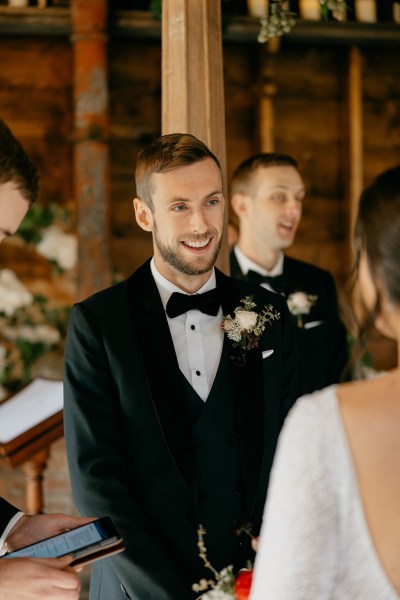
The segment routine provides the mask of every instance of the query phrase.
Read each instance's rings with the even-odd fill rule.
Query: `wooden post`
[[[108,91],[106,49],[107,0],[72,0],[71,11],[73,30],[72,40],[74,53],[75,133],[74,169],[78,219],[77,227],[79,239],[78,285],[77,296],[81,299],[111,284],[109,213],[110,194],[109,188],[108,107]]]
[[[360,49],[356,47],[350,47],[349,54],[348,89],[349,139],[349,174],[348,215],[349,233],[348,248],[349,264],[352,264],[354,260],[354,253],[352,240],[359,199],[363,186],[363,142],[362,95],[362,57]],[[363,309],[357,285],[351,295],[351,302],[356,315],[361,319],[363,314]]]
[[[34,515],[43,512],[43,490],[42,488],[43,474],[46,467],[49,456],[49,449],[47,448],[39,452],[30,459],[22,464],[22,469],[25,475],[26,489],[26,512],[30,515]]]
[[[207,145],[220,161],[223,174],[223,181],[227,199],[225,120],[222,47],[221,14],[220,2],[215,0],[163,0],[162,27],[162,130],[163,134],[178,132],[193,134]],[[218,260],[218,267],[229,273],[229,252],[226,239]],[[228,205],[226,215],[226,225],[228,218]]]
[[[349,54],[348,100],[349,124],[349,219],[350,241],[350,256],[352,256],[351,242],[359,198],[363,187],[363,135],[362,130],[363,126],[362,113],[362,57],[360,49],[356,47],[351,47]]]

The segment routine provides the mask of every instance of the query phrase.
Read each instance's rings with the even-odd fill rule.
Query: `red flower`
[[[252,575],[253,573],[252,569],[242,569],[239,573],[236,579],[235,584],[235,594],[236,600],[248,600],[249,596],[252,579]]]

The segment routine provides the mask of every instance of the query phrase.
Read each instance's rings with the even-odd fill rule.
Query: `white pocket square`
[[[274,353],[274,349],[270,349],[262,351],[262,358],[264,359],[270,356]]]
[[[320,325],[325,321],[322,320],[319,320],[310,322],[304,324],[304,329],[311,329]]]

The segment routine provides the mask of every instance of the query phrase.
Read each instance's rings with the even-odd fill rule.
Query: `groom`
[[[91,598],[107,600],[125,596],[134,600],[186,600],[195,596],[190,587],[202,577],[210,578],[213,574],[204,568],[197,545],[197,530],[200,523],[206,530],[205,542],[210,562],[218,570],[230,564],[243,567],[251,552],[247,537],[234,532],[248,522],[256,536],[259,531],[271,465],[280,428],[292,404],[302,391],[293,328],[283,297],[246,282],[233,280],[214,268],[222,240],[225,205],[219,161],[202,142],[187,133],[162,136],[141,152],[137,159],[135,213],[139,226],[153,235],[154,256],[126,280],[74,306],[71,315],[65,355],[65,431],[74,498],[83,514],[110,515],[125,541],[127,552],[93,565]],[[234,314],[248,296],[254,296],[250,314],[240,314],[241,321],[259,319],[268,306],[265,325],[253,333],[221,326],[225,316]],[[245,346],[256,346],[247,350],[234,345],[235,331]]]

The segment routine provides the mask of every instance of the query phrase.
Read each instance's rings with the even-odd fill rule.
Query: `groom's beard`
[[[211,257],[200,256],[194,257],[191,261],[187,260],[179,254],[179,241],[177,249],[164,244],[159,237],[156,225],[154,222],[153,235],[154,244],[157,248],[162,260],[181,273],[185,275],[192,276],[200,275],[209,272],[213,267],[217,259],[221,247],[222,239],[222,235],[217,241],[214,252]],[[217,230],[211,230],[200,236],[188,236],[188,241],[195,241],[200,242],[212,237],[216,240],[217,234]]]

